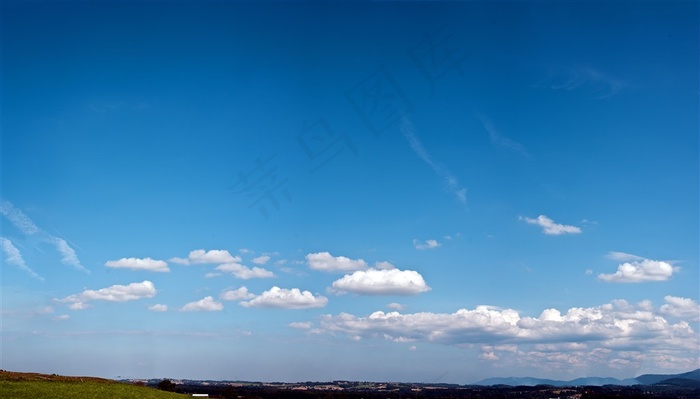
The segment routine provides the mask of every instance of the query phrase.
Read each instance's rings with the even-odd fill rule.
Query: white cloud
[[[401,304],[397,303],[389,303],[388,305],[387,303],[387,308],[395,310],[404,310],[405,308],[405,306]]]
[[[52,244],[62,256],[61,263],[71,266],[78,270],[89,273],[87,269],[82,266],[73,248],[69,246],[66,240],[47,233],[38,227],[20,210],[8,201],[2,200],[0,203],[0,211],[7,219],[11,221],[13,225],[25,235],[37,235],[43,241]]]
[[[241,279],[264,278],[270,278],[275,277],[274,273],[263,268],[255,267],[249,268],[238,263],[226,263],[228,264],[223,264],[216,267],[216,270],[234,275],[236,277]]]
[[[262,293],[249,301],[241,302],[242,306],[249,307],[280,308],[287,309],[297,309],[320,308],[325,306],[329,300],[325,297],[321,296],[314,296],[310,291],[301,291],[297,288],[289,289],[284,289],[274,286],[269,290]]]
[[[361,259],[355,260],[342,256],[334,257],[328,252],[320,252],[318,253],[310,253],[306,255],[307,262],[310,268],[316,270],[333,272],[334,271],[347,271],[360,270],[368,268],[367,263]]]
[[[690,298],[677,297],[668,295],[663,298],[667,302],[660,307],[660,313],[672,317],[696,321],[700,320],[700,307],[696,301]]]
[[[235,290],[228,290],[224,292],[220,295],[220,299],[230,301],[234,301],[246,299],[250,299],[256,296],[248,291],[247,287],[243,286]]]
[[[170,262],[187,265],[194,264],[217,264],[241,262],[240,256],[233,256],[226,250],[212,250],[206,251],[202,249],[197,250],[190,251],[188,258],[171,258]]]
[[[429,239],[423,242],[418,241],[420,240],[414,239],[413,242],[414,247],[419,250],[432,249],[439,247],[441,245],[437,240],[433,239]]]
[[[313,327],[313,323],[309,322],[293,322],[289,324],[290,327],[303,330],[308,330],[312,328]]]
[[[443,179],[447,191],[455,195],[457,199],[461,204],[466,205],[466,188],[462,187],[456,177],[444,166],[433,161],[415,133],[413,125],[407,117],[403,115],[400,128],[402,133],[408,142],[411,148],[418,157],[431,167],[434,173],[439,177]]]
[[[622,80],[613,77],[595,68],[587,66],[579,66],[575,67],[560,68],[555,72],[550,72],[549,76],[536,86],[547,88],[554,90],[561,90],[570,91],[579,89],[598,94],[598,98],[601,99],[613,96],[629,86]]]
[[[6,218],[12,222],[12,224],[24,234],[29,235],[33,235],[42,231],[33,223],[29,217],[11,203],[3,199],[0,203],[0,211]]]
[[[520,356],[543,357],[540,361],[549,359],[558,364],[566,358],[584,362],[593,352],[634,351],[642,353],[651,353],[657,350],[671,351],[677,356],[692,356],[700,349],[698,341],[700,337],[685,319],[672,324],[649,306],[648,300],[634,306],[621,299],[611,303],[589,308],[571,308],[564,313],[556,309],[546,309],[537,317],[527,317],[514,310],[487,306],[478,306],[474,309],[461,309],[451,314],[425,312],[409,314],[378,311],[362,318],[351,314],[326,315],[321,318],[319,330],[337,336],[342,334],[351,339],[380,339],[395,342],[432,342],[455,346],[484,345],[485,357],[495,359],[496,356],[517,361]],[[683,301],[683,306],[692,307],[687,302]],[[688,319],[695,316],[687,312]]]
[[[612,251],[607,254],[607,258],[611,259],[612,260],[623,262],[630,261],[639,261],[644,260],[644,258],[639,256],[622,252],[618,252]]]
[[[154,304],[156,305],[149,306],[148,309],[155,312],[165,312],[168,310],[168,306],[163,304]]]
[[[223,275],[222,273],[214,272],[209,272],[204,275],[205,278],[211,278],[218,277]]]
[[[210,295],[200,300],[188,303],[181,308],[181,311],[221,311],[223,308],[223,304],[214,300]]]
[[[524,221],[530,224],[534,224],[539,226],[543,228],[543,232],[548,235],[576,234],[581,233],[581,229],[579,227],[554,223],[553,220],[544,215],[540,215],[535,219],[520,216],[519,219]]]
[[[39,280],[44,281],[44,278],[39,275],[26,265],[25,261],[22,256],[18,248],[15,247],[11,240],[0,236],[0,246],[5,254],[5,257],[7,264],[11,264],[17,266],[22,270],[26,272],[32,277]]]
[[[390,262],[384,261],[379,261],[375,263],[375,268],[377,269],[386,270],[395,269],[396,267],[392,264]]]
[[[482,124],[489,134],[490,141],[494,145],[506,148],[511,150],[515,152],[524,157],[529,158],[530,155],[523,145],[507,137],[502,135],[493,125],[490,120],[482,117],[481,120]]]
[[[56,248],[62,255],[61,263],[65,265],[71,266],[78,270],[89,273],[89,271],[85,268],[81,264],[74,249],[69,246],[66,240],[56,237],[51,237],[48,241],[56,247]]]
[[[64,321],[70,319],[70,316],[66,314],[62,314],[52,318],[53,320],[58,321]]]
[[[38,314],[49,314],[54,312],[54,311],[53,307],[49,306],[45,306],[38,308],[35,312]]]
[[[679,269],[664,261],[659,261],[642,258],[637,256],[618,252],[611,252],[608,256],[609,258],[620,261],[628,260],[618,266],[617,271],[613,274],[599,274],[598,278],[606,282],[625,283],[631,283],[657,281],[665,281],[672,277],[673,273]]]
[[[263,265],[267,263],[271,258],[269,255],[261,255],[252,259],[252,262],[256,264]]]
[[[332,283],[332,290],[338,293],[344,293],[348,292],[363,295],[413,295],[431,290],[426,284],[422,276],[417,271],[395,269],[385,270],[370,269],[365,271],[357,271],[351,274],[347,275]]]
[[[158,272],[168,272],[170,271],[165,261],[159,260],[155,260],[151,258],[122,258],[118,260],[106,261],[105,266],[112,268],[125,268],[135,270],[144,270]]]
[[[97,300],[116,302],[122,302],[147,298],[153,298],[156,294],[156,289],[152,282],[146,280],[140,283],[132,283],[128,285],[115,285],[97,290],[86,290],[79,294],[72,295],[56,301],[71,304],[70,308],[74,310],[81,310],[90,307],[86,302]]]

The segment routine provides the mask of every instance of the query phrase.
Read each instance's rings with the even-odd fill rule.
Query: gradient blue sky
[[[576,377],[598,375],[629,377],[648,372],[670,373],[699,368],[698,177],[698,2],[517,2],[329,4],[169,3],[24,3],[2,2],[2,318],[1,369],[103,376],[294,381],[342,379],[469,383],[490,376]]]

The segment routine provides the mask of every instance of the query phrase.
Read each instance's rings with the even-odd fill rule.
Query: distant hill
[[[647,374],[631,379],[619,379],[607,377],[596,377],[580,378],[568,381],[545,379],[530,377],[488,378],[477,382],[472,385],[483,385],[490,386],[497,385],[520,386],[550,385],[558,387],[569,386],[592,386],[615,385],[625,386],[638,385],[650,385],[663,383],[667,385],[692,386],[696,382],[700,385],[700,369],[685,373],[669,375],[659,375]]]
[[[133,398],[156,399],[183,399],[189,396],[168,392],[160,391],[153,388],[133,385],[112,380],[90,377],[71,377],[34,373],[23,373],[0,370],[0,398],[6,399],[35,398],[69,399],[84,398]]]
[[[649,374],[641,375],[635,378],[639,384],[648,385],[655,384],[667,379],[676,378],[688,379],[698,381],[700,381],[700,369],[699,369],[685,373],[673,375]]]

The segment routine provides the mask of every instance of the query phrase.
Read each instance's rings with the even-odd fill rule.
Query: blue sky
[[[693,2],[540,3],[381,3],[329,4],[2,2],[2,369],[102,376],[298,381],[334,379],[470,383],[492,375],[567,378],[597,375],[628,377],[640,374],[681,372],[699,367],[698,180],[698,5]]]

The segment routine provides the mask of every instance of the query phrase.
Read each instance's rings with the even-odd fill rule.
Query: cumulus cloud
[[[665,315],[672,317],[696,321],[700,320],[700,307],[696,301],[690,298],[677,297],[668,295],[663,298],[667,302],[660,307],[660,312]]]
[[[70,309],[75,310],[81,310],[89,307],[88,302],[96,300],[115,302],[122,302],[147,298],[153,298],[156,294],[156,289],[154,285],[151,281],[146,280],[140,283],[132,283],[128,285],[115,285],[97,290],[86,290],[79,294],[72,295],[56,301],[66,303],[70,303]]]
[[[392,263],[385,261],[377,261],[379,262],[375,262],[375,266],[373,266],[377,269],[384,270],[395,269],[395,267]]]
[[[181,311],[187,311],[185,312],[194,311],[219,311],[223,310],[223,304],[214,300],[210,295],[200,300],[188,303],[181,308]]]
[[[585,367],[593,363],[607,364],[612,361],[618,364],[638,361],[634,359],[663,351],[671,358],[685,364],[691,361],[700,348],[698,342],[699,336],[687,321],[698,315],[690,311],[678,313],[686,319],[671,323],[659,313],[670,312],[670,306],[656,312],[648,300],[635,305],[621,299],[597,307],[581,308],[574,307],[564,312],[554,309],[544,309],[538,317],[523,316],[517,310],[478,305],[475,309],[461,309],[453,313],[437,313],[425,312],[408,314],[378,311],[366,316],[357,316],[346,313],[322,316],[318,330],[335,336],[344,335],[350,339],[378,339],[396,342],[431,342],[462,347],[482,345],[482,360],[497,360],[505,362],[527,362]],[[667,299],[667,306],[677,302],[682,308],[691,308],[693,304],[683,300]],[[664,360],[659,355],[656,360]]]
[[[387,303],[387,308],[395,310],[404,310],[405,308],[405,306],[399,303],[389,303],[388,305]]]
[[[161,260],[155,260],[151,258],[122,258],[118,260],[106,261],[105,266],[112,268],[125,268],[135,270],[142,270],[158,272],[170,272],[166,262]]]
[[[311,329],[313,327],[313,323],[309,322],[293,322],[289,324],[289,326],[296,329],[307,330]]]
[[[240,262],[241,258],[238,256],[233,256],[226,250],[212,250],[206,251],[202,249],[197,250],[190,251],[188,258],[170,258],[171,262],[185,265],[196,264],[218,264]]]
[[[163,304],[154,304],[156,305],[149,306],[148,309],[155,312],[165,312],[168,310],[168,306]]]
[[[220,299],[228,301],[236,301],[246,299],[250,299],[256,296],[248,291],[247,287],[243,286],[235,290],[229,290],[225,291],[220,295]]]
[[[400,129],[415,154],[431,168],[436,175],[442,179],[447,190],[454,195],[461,204],[466,205],[467,201],[466,195],[467,189],[461,186],[456,176],[443,165],[435,162],[424,147],[416,134],[412,122],[405,116],[403,115]]]
[[[69,246],[66,240],[52,235],[44,231],[35,225],[28,216],[10,202],[5,200],[0,200],[0,212],[22,233],[29,236],[37,236],[41,241],[46,242],[54,246],[58,252],[62,255],[61,263],[65,265],[71,266],[78,270],[89,273],[87,269],[82,266],[73,248]]]
[[[338,293],[353,293],[363,295],[412,295],[422,293],[430,290],[423,278],[418,272],[410,270],[389,269],[387,270],[370,269],[363,271],[361,270],[345,276],[338,280],[332,282],[332,290]]]
[[[226,263],[228,264],[223,264],[216,267],[216,270],[234,275],[236,277],[241,279],[264,278],[270,278],[275,277],[274,273],[263,268],[255,267],[249,268],[238,263]]]
[[[320,308],[325,306],[329,300],[325,297],[321,296],[314,296],[310,291],[302,291],[298,288],[288,289],[284,289],[274,286],[270,290],[266,291],[252,299],[240,304],[246,307],[280,308],[285,309],[297,309]]]
[[[551,235],[574,234],[581,233],[581,229],[575,226],[559,224],[556,223],[551,219],[544,215],[540,215],[534,219],[520,216],[519,220],[525,221],[527,223],[537,225],[543,228],[544,234]]]
[[[657,261],[619,252],[612,252],[607,256],[611,259],[625,262],[619,265],[615,274],[599,274],[598,278],[606,282],[623,283],[632,283],[658,281],[665,281],[671,278],[673,274],[678,268],[665,261]]]
[[[70,319],[70,316],[66,314],[62,314],[52,318],[55,321],[64,321]]]
[[[311,269],[330,272],[339,271],[347,271],[360,270],[368,268],[367,263],[361,259],[355,260],[342,256],[334,257],[328,252],[320,252],[318,253],[310,253],[306,255],[306,260],[308,265]]]
[[[269,255],[261,255],[252,259],[252,262],[256,264],[263,265],[267,263],[271,258]]]
[[[414,238],[413,243],[414,247],[419,250],[432,249],[439,247],[441,245],[437,240],[433,239],[429,239],[423,242],[420,241]]]
[[[5,260],[7,264],[11,264],[16,266],[27,273],[32,277],[38,280],[44,281],[44,278],[39,275],[26,265],[25,261],[20,252],[18,248],[13,244],[11,240],[0,236],[0,246],[5,255]]]

